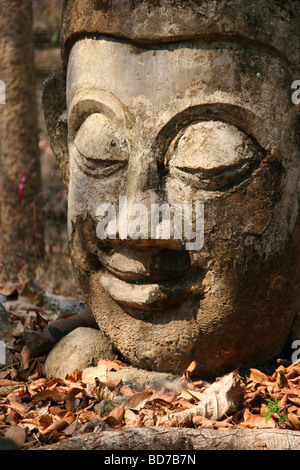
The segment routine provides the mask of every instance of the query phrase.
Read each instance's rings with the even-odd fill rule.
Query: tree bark
[[[38,259],[42,256],[44,251],[43,234],[43,223],[41,213],[42,202],[41,187],[41,177],[38,142],[38,124],[36,100],[32,6],[31,0],[0,0],[0,50],[1,54],[0,79],[6,83],[6,104],[0,106],[0,162],[1,166],[0,179],[0,225],[1,235],[0,239],[1,273],[2,280],[15,278],[21,269],[34,268]],[[18,186],[23,176],[24,186]]]
[[[178,428],[149,427],[145,428],[124,428],[120,430],[98,432],[79,435],[65,440],[55,444],[42,447],[42,450],[107,450],[111,451],[124,450],[149,450],[153,451],[158,450],[188,451],[209,450],[300,450],[300,431],[289,431],[278,429],[273,430],[259,429],[212,430],[208,429],[197,430],[188,428]]]

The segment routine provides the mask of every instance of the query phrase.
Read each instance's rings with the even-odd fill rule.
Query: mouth
[[[104,269],[100,275],[100,282],[103,287],[116,302],[131,308],[145,310],[160,310],[165,307],[170,306],[182,301],[189,296],[200,295],[203,291],[202,282],[204,275],[202,272],[185,278],[179,278],[161,281],[160,282],[139,284],[122,280],[109,272],[108,270]]]
[[[173,254],[171,263],[168,269],[161,270],[155,264],[151,264],[149,260],[153,260],[153,256],[148,259],[142,258],[138,256],[133,257],[128,257],[128,253],[114,253],[109,256],[102,252],[99,255],[102,267],[98,273],[101,285],[116,302],[127,307],[147,311],[152,311],[159,310],[180,303],[185,299],[191,296],[199,295],[203,293],[203,281],[205,274],[205,270],[196,263],[192,266],[185,258],[185,253]]]

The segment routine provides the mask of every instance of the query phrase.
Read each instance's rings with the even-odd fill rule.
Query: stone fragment
[[[59,378],[72,373],[76,370],[83,371],[86,367],[95,366],[100,359],[114,360],[118,358],[117,354],[102,332],[91,328],[81,327],[74,330],[63,338],[59,342],[51,351],[46,359],[44,372],[47,378]]]

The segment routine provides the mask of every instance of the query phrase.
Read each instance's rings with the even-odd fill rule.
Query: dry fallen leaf
[[[130,409],[126,409],[124,415],[124,419],[125,423],[127,426],[131,426],[135,425],[136,422],[139,416],[140,415],[136,412]]]
[[[5,397],[9,395],[10,393],[14,391],[15,392],[20,391],[24,388],[23,387],[22,385],[9,385],[11,386],[1,387],[0,388],[0,397]]]
[[[236,370],[233,373],[227,374],[215,382],[203,392],[201,401],[195,406],[187,410],[174,412],[170,416],[169,426],[188,426],[192,423],[195,416],[204,416],[209,419],[217,421],[221,419],[225,415],[237,410],[241,406],[243,398],[243,394],[245,386],[244,380],[239,375]]]
[[[108,417],[112,417],[115,418],[121,425],[124,416],[125,410],[124,404],[122,404],[117,407],[116,407],[109,413]]]
[[[26,432],[23,428],[18,425],[13,425],[6,431],[5,436],[5,437],[10,439],[14,441],[19,447],[22,447],[24,445],[26,438]]]
[[[274,384],[267,375],[260,371],[256,369],[252,368],[253,369],[250,369],[251,374],[250,375],[249,380],[263,385],[274,385]]]
[[[20,413],[25,414],[27,410],[26,411],[26,407],[23,404],[18,402],[18,401],[12,399],[10,400],[9,401],[9,407],[10,407],[16,411]]]
[[[103,400],[114,400],[117,398],[116,397],[107,386],[107,385],[99,380],[98,377],[95,377],[95,394],[99,402]]]
[[[67,421],[63,420],[56,420],[42,431],[42,434],[46,435],[51,433],[55,431],[58,432],[62,431],[67,428],[69,424]]]
[[[133,395],[124,402],[125,409],[129,409],[138,411],[144,407],[149,398],[152,394],[152,392],[140,392]]]
[[[209,429],[213,429],[214,425],[214,421],[211,420],[203,416],[195,416],[193,419],[193,424],[196,426],[201,428],[204,427]]]
[[[78,420],[74,420],[64,431],[65,435],[72,437],[71,436],[78,432],[81,426]]]
[[[67,396],[65,393],[62,393],[54,389],[53,390],[49,389],[51,390],[44,390],[39,392],[32,397],[32,400],[36,402],[37,401],[43,401],[50,400],[54,402],[58,402],[66,400]]]
[[[97,365],[96,367],[89,367],[85,369],[84,370],[82,374],[82,382],[86,384],[94,384],[94,379],[97,378],[102,382],[106,382],[108,379],[107,375],[110,370],[119,370],[119,365],[117,362],[113,361],[100,360]]]
[[[4,379],[0,379],[0,388],[3,387],[17,385],[19,386],[20,385],[19,382],[18,382],[14,380],[6,379],[2,378]]]
[[[48,413],[43,413],[34,420],[34,421],[36,425],[40,431],[43,431],[53,423],[53,421],[51,417]]]
[[[203,392],[197,391],[195,390],[183,389],[178,397],[179,398],[184,398],[188,400],[195,399],[196,401],[200,401],[203,397]]]
[[[244,422],[240,424],[244,427],[254,428],[253,427],[262,429],[265,428],[274,428],[278,427],[274,419],[273,418],[269,418],[268,425],[265,420],[265,416],[259,415],[250,415],[245,422]]]
[[[287,417],[290,422],[295,429],[300,429],[300,419],[293,413],[288,413]]]
[[[22,368],[25,370],[29,368],[30,366],[30,361],[32,357],[31,351],[29,349],[25,344],[21,352],[21,358]]]
[[[183,374],[180,380],[183,381],[187,380],[189,381],[194,371],[196,370],[197,364],[195,361],[192,361],[186,369]]]
[[[119,393],[123,396],[133,396],[134,394],[134,393],[130,386],[128,385],[124,385],[120,387]]]

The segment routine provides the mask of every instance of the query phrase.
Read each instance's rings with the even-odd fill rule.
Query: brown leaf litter
[[[112,380],[108,378],[108,372],[113,370],[121,372],[127,366],[119,361],[99,361],[96,367],[90,367],[81,372],[77,370],[70,375],[60,378],[48,379],[43,376],[43,363],[46,357],[32,358],[28,349],[22,345],[22,333],[26,328],[37,329],[45,327],[45,320],[38,312],[36,316],[24,317],[21,322],[19,317],[12,314],[16,327],[10,337],[9,365],[0,370],[0,437],[8,437],[16,442],[21,449],[41,448],[45,445],[58,442],[79,434],[130,427],[162,426],[167,427],[179,426],[200,429],[205,428],[214,429],[261,428],[265,429],[282,428],[289,430],[300,430],[300,362],[294,363],[287,366],[280,365],[270,376],[259,370],[252,368],[247,376],[242,378],[237,370],[217,379],[212,383],[201,380],[193,380],[196,363],[192,362],[175,384],[166,383],[164,387],[158,390],[145,383],[144,389],[137,391],[120,379]]]

